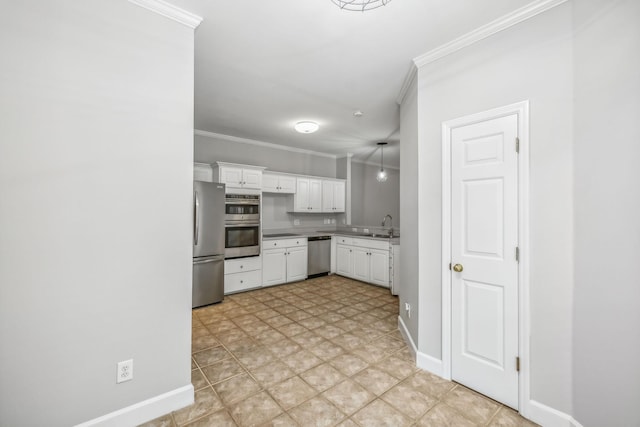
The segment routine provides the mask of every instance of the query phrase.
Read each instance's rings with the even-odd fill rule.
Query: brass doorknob
[[[462,272],[463,270],[463,266],[460,264],[456,264],[453,266],[453,270],[456,272]]]

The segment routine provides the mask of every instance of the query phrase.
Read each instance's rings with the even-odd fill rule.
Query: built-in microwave
[[[227,194],[225,200],[225,219],[227,222],[232,221],[247,221],[260,222],[260,196],[253,194]]]

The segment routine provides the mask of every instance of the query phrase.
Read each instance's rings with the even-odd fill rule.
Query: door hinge
[[[452,270],[452,265],[453,264],[449,263],[449,270]]]
[[[519,138],[516,137],[515,142],[515,147],[516,153],[519,153],[520,143]]]
[[[520,358],[518,357],[516,357],[516,371],[519,372],[520,370]]]
[[[518,263],[519,261],[520,255],[519,251],[519,247],[516,247],[515,250],[515,259]]]

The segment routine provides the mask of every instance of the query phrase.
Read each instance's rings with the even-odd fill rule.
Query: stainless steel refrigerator
[[[224,184],[194,181],[194,218],[193,241],[193,270],[192,303],[193,308],[202,306],[222,301],[224,297],[224,264],[225,242],[224,238],[225,222],[225,188]]]

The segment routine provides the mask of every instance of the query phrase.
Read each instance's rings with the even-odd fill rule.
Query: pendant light
[[[380,182],[383,182],[387,181],[387,172],[384,170],[383,165],[383,147],[388,144],[386,143],[388,142],[378,142],[377,145],[380,146],[381,154],[381,163],[380,170],[378,171],[376,179]]]
[[[362,12],[384,6],[392,0],[332,0],[332,2],[344,10],[355,11],[362,11]]]

